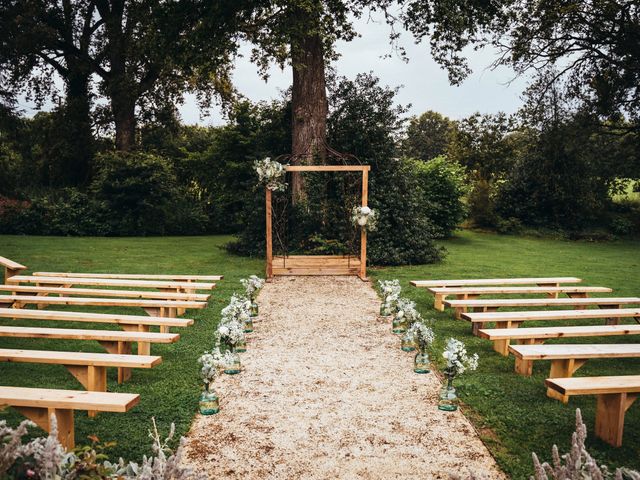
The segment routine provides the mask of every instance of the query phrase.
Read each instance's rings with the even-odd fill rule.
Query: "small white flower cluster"
[[[256,276],[257,275],[252,275],[246,279],[241,279],[240,282],[243,286],[245,290],[246,297],[253,301],[257,298],[258,294],[265,284],[265,280]]]
[[[409,325],[415,322],[421,322],[422,318],[419,312],[415,308],[416,306],[414,302],[404,297],[399,297],[396,303],[396,311],[395,315],[396,319],[400,319],[404,318]]]
[[[478,354],[468,355],[465,344],[457,339],[450,338],[444,351],[443,356],[447,361],[447,365],[445,369],[445,374],[450,377],[454,377],[465,372],[467,369],[472,371],[477,369],[479,359]]]
[[[367,206],[355,206],[352,210],[352,214],[351,221],[354,226],[359,226],[369,231],[374,231],[376,228],[377,216],[378,218],[377,212]]]
[[[221,310],[221,324],[225,324],[234,321],[238,322],[244,325],[244,322],[248,321],[250,317],[250,311],[251,303],[246,298],[236,294],[233,294],[228,305]]]
[[[242,342],[245,338],[244,328],[244,324],[236,320],[231,320],[225,323],[221,323],[217,330],[217,334],[220,342],[226,343],[231,346],[234,346]]]
[[[397,302],[399,298],[401,291],[401,287],[398,279],[393,279],[395,280],[381,281],[378,282],[381,290],[382,298],[382,302],[384,311],[391,313]]]
[[[206,352],[197,360],[202,366],[200,373],[203,383],[207,386],[213,383],[222,370],[232,365],[234,360],[232,352],[227,351],[222,353],[218,346],[210,352]]]
[[[410,341],[415,341],[418,343],[420,350],[424,352],[434,341],[435,335],[432,329],[422,322],[413,322],[405,334],[406,339]]]
[[[284,191],[288,185],[284,181],[284,179],[286,172],[283,164],[273,160],[269,157],[254,162],[254,168],[258,175],[260,183],[264,184],[267,189],[274,191]]]

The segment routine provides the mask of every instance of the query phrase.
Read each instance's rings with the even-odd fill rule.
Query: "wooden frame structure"
[[[266,189],[266,275],[268,279],[281,275],[356,275],[363,280],[367,280],[366,273],[367,235],[366,229],[361,228],[360,259],[355,259],[349,256],[331,255],[316,256],[312,255],[280,256],[273,256],[272,196],[271,189]],[[368,200],[368,176],[370,169],[370,165],[311,165],[305,166],[299,165],[285,167],[286,172],[362,172],[361,206],[367,206]]]

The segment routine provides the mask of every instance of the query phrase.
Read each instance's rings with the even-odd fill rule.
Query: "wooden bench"
[[[640,344],[555,344],[553,345],[520,345],[510,346],[509,350],[516,358],[515,369],[518,374],[526,376],[531,376],[533,362],[537,360],[547,360],[551,361],[550,373],[548,378],[568,378],[591,358],[640,358]],[[550,388],[547,393],[549,397],[559,399],[565,404],[568,400],[568,396],[560,395]]]
[[[113,297],[122,297],[136,299],[153,299],[164,300],[187,301],[208,301],[211,294],[184,293],[149,291],[102,289],[76,288],[52,286],[5,285],[0,285],[0,291],[12,292],[13,294],[24,293],[31,293],[46,296],[44,295],[55,294],[69,296]]]
[[[101,330],[75,329],[32,327],[0,326],[0,337],[13,338],[33,338],[74,340],[97,341],[111,354],[127,355],[133,352],[132,344],[136,342],[140,344],[162,343],[173,343],[179,340],[180,334],[170,333],[136,332]],[[131,368],[118,368],[118,382],[122,383],[131,377]],[[147,355],[151,352],[144,353],[145,348],[138,347],[137,351],[139,355]]]
[[[459,288],[453,287],[433,287],[428,289],[435,297],[434,308],[444,312],[444,302],[449,295],[455,295],[458,300],[464,300],[475,299],[482,295],[501,295],[545,294],[551,298],[557,298],[558,294],[563,293],[572,298],[586,298],[589,293],[610,293],[612,289],[604,287],[566,286],[538,286],[536,287],[463,287]]]
[[[76,391],[52,389],[0,386],[0,405],[7,405],[13,407],[47,432],[51,431],[51,417],[55,415],[59,441],[67,450],[71,450],[75,447],[73,410],[82,410],[106,412],[126,412],[139,402],[139,394],[97,392],[89,391]]]
[[[601,297],[599,298],[534,298],[512,299],[482,299],[460,300],[447,300],[443,302],[446,307],[454,308],[456,318],[460,318],[461,313],[465,313],[470,309],[475,312],[492,312],[496,311],[500,308],[533,307],[553,307],[570,306],[576,309],[592,306],[615,308],[619,308],[623,305],[635,305],[640,304],[640,297]]]
[[[582,279],[575,277],[527,277],[523,278],[504,278],[482,279],[426,280],[414,280],[409,283],[418,288],[443,287],[487,286],[496,285],[527,285],[550,286],[558,286],[563,283],[581,283]]]
[[[22,271],[28,268],[24,266],[7,258],[0,256],[0,265],[4,267],[4,276],[5,282],[11,277],[18,274]]]
[[[530,345],[543,344],[547,339],[560,338],[567,338],[634,335],[640,334],[640,325],[599,325],[595,326],[587,325],[582,326],[540,327],[518,328],[480,329],[478,333],[479,337],[487,339],[493,342],[502,342],[500,345],[509,344],[512,339],[522,345]]]
[[[33,272],[34,276],[64,277],[87,278],[123,279],[156,280],[185,281],[187,282],[194,281],[219,281],[225,277],[221,275],[199,275],[179,274],[175,275],[167,274],[136,274],[104,273],[79,273],[57,272]]]
[[[499,329],[506,328],[518,328],[523,322],[532,321],[560,321],[594,319],[606,319],[607,325],[618,325],[621,318],[640,318],[640,308],[631,308],[627,309],[554,310],[548,311],[506,312],[482,313],[463,313],[460,317],[473,323],[481,324],[495,322],[495,327]],[[508,355],[509,339],[503,340],[495,340],[493,346],[494,350],[503,355]]]
[[[640,391],[640,375],[631,375],[629,376],[612,376],[546,379],[546,386],[563,396],[582,395],[597,395],[597,401],[595,425],[595,433],[597,437],[618,448],[622,443],[625,413],[635,401]]]
[[[115,287],[150,288],[164,290],[174,290],[177,292],[184,290],[192,291],[197,290],[210,290],[215,287],[215,283],[190,282],[182,281],[139,280],[102,278],[53,277],[28,275],[14,275],[7,280],[7,283],[12,284],[29,283],[65,286],[81,285],[88,286]]]
[[[117,306],[120,307],[140,307],[148,314],[152,316],[169,317],[176,317],[179,310],[181,311],[192,308],[195,309],[201,309],[207,306],[206,302],[157,300],[133,299],[86,298],[82,297],[50,297],[22,295],[0,295],[0,307],[6,307],[21,308],[25,305],[31,304],[35,304],[41,307],[48,305],[96,306],[103,307]]]

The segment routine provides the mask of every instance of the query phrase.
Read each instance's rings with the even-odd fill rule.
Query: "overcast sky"
[[[519,78],[510,83],[514,78],[514,73],[507,69],[490,70],[489,66],[495,58],[495,52],[487,50],[477,52],[470,49],[467,56],[474,73],[460,86],[450,86],[447,75],[431,58],[427,45],[415,45],[410,34],[402,35],[400,42],[407,52],[409,59],[407,64],[395,54],[388,58],[381,58],[392,52],[388,38],[389,29],[384,22],[363,18],[355,21],[355,28],[362,35],[351,42],[339,42],[337,49],[341,56],[334,66],[338,75],[353,79],[358,73],[371,72],[380,78],[382,85],[401,88],[397,97],[398,104],[411,105],[409,115],[416,115],[428,110],[435,110],[454,119],[462,118],[475,112],[490,113],[501,111],[513,114],[520,106],[522,93],[526,84],[525,79]],[[280,97],[279,92],[291,86],[291,70],[289,66],[283,71],[276,67],[271,68],[270,80],[266,82],[259,77],[256,67],[248,59],[250,51],[249,45],[240,49],[244,56],[237,59],[234,75],[234,83],[241,94],[253,101],[276,99]],[[184,104],[179,108],[183,121],[188,124],[219,125],[225,122],[218,108],[212,108],[210,115],[203,117],[193,97],[188,96]],[[21,100],[20,105],[27,114],[34,114],[33,105]]]
[[[356,29],[362,36],[348,43],[340,41],[336,50],[342,55],[335,65],[338,75],[353,78],[359,73],[371,71],[380,78],[382,84],[392,87],[402,87],[397,97],[398,103],[405,105],[411,104],[410,115],[419,114],[427,110],[435,110],[454,119],[465,117],[477,111],[484,113],[501,112],[514,113],[521,105],[521,94],[526,84],[525,79],[519,78],[508,84],[514,77],[513,72],[507,69],[489,70],[489,66],[495,58],[495,52],[486,50],[477,52],[469,51],[468,56],[473,73],[460,87],[450,86],[446,72],[431,59],[427,45],[415,45],[410,34],[404,34],[400,40],[407,52],[410,60],[406,63],[394,54],[389,58],[380,58],[391,52],[388,39],[388,27],[383,23],[364,18],[356,21]],[[242,49],[244,57],[237,60],[233,81],[241,94],[254,101],[279,98],[279,91],[288,88],[291,83],[291,70],[289,66],[283,71],[276,67],[271,68],[270,80],[266,82],[259,77],[256,67],[248,60],[250,50],[248,46]],[[201,119],[199,110],[192,98],[187,98],[186,104],[179,109],[185,123],[218,124],[225,122],[215,108],[211,116]]]

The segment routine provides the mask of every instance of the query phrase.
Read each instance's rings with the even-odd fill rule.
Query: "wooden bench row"
[[[124,297],[132,299],[153,299],[164,300],[187,301],[201,301],[205,302],[209,300],[210,296],[209,294],[165,292],[110,289],[100,289],[78,288],[51,286],[8,285],[0,285],[0,291],[10,292],[15,295],[19,293],[30,293],[40,295],[83,296],[98,297]]]
[[[183,290],[193,291],[196,290],[210,290],[215,287],[215,283],[177,281],[143,280],[124,279],[77,277],[56,277],[25,275],[13,275],[5,281],[9,284],[19,284],[23,283],[44,284],[63,286],[83,285],[88,286],[118,287],[149,288],[172,290],[178,291]]]

